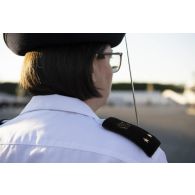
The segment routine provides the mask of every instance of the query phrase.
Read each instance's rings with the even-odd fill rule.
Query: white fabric
[[[58,95],[49,95],[45,96],[34,96],[21,113],[20,115],[0,126],[0,162],[167,162],[165,154],[159,147],[150,159],[138,146],[125,138],[119,135],[104,129],[102,125],[103,120],[96,115],[87,104],[80,100],[75,98],[66,97]]]

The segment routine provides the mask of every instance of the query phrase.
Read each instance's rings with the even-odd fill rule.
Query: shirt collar
[[[55,95],[47,95],[37,96],[33,96],[29,103],[28,103],[21,113],[22,114],[29,112],[40,110],[54,110],[59,111],[70,112],[85,115],[93,118],[97,120],[101,120],[99,118],[93,111],[85,102],[80,100],[80,99],[54,94]]]

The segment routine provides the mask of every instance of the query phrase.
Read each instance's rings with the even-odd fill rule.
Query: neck
[[[102,98],[92,98],[84,101],[94,112],[98,110],[99,108],[105,104]]]

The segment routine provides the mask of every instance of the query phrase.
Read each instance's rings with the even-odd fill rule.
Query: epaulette
[[[150,157],[151,157],[160,145],[160,141],[154,136],[148,132],[141,128],[137,126],[126,122],[113,117],[111,117],[103,121],[103,123],[102,126],[106,129],[121,135],[133,142],[137,145]]]

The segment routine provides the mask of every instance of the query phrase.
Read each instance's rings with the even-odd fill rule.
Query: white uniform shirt
[[[146,155],[138,146],[124,137],[109,131],[103,128],[102,125],[103,120],[98,117],[86,103],[78,99],[74,98],[57,95],[49,95],[45,96],[34,96],[21,113],[15,118],[0,126],[0,162],[167,162],[165,154],[159,147],[151,158]]]

